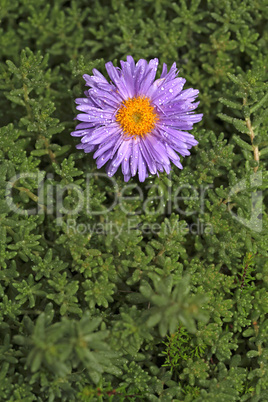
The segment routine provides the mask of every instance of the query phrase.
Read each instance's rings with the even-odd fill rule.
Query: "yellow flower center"
[[[130,136],[140,136],[142,137],[146,134],[152,131],[158,118],[153,106],[151,104],[149,99],[145,97],[136,97],[123,101],[121,106],[116,115],[116,121],[118,121],[123,129],[124,133]]]

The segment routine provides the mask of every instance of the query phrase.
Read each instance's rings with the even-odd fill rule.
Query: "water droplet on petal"
[[[173,89],[169,89],[169,92],[172,93],[173,93]]]
[[[161,90],[164,90],[164,87],[162,85]]]

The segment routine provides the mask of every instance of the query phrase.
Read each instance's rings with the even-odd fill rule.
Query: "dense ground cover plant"
[[[171,1],[166,0],[90,1],[0,0],[0,116],[1,120],[0,137],[0,226],[0,401],[194,401],[199,402],[268,401],[267,314],[268,310],[267,217],[267,99],[267,28],[268,10],[266,1]],[[199,88],[199,112],[205,116],[192,132],[199,143],[183,161],[183,171],[174,166],[170,174],[149,177],[141,184],[135,176],[126,185],[120,172],[108,179],[104,169],[98,170],[92,156],[76,150],[77,139],[70,136],[75,127],[73,119],[76,114],[74,99],[80,97],[84,87],[83,74],[90,74],[95,67],[105,75],[105,63],[111,60],[115,64],[130,54],[135,60],[156,58],[170,67],[175,60],[189,88]]]

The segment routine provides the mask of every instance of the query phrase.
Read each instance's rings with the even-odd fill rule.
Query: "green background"
[[[268,0],[176,1],[161,0],[113,1],[94,1],[0,0],[0,160],[0,401],[194,401],[199,402],[268,401],[267,314],[268,310],[267,219],[267,166],[268,145],[267,76]],[[136,60],[156,58],[170,66],[175,61],[182,77],[188,79],[184,88],[199,88],[200,112],[205,115],[192,132],[200,143],[182,163],[185,168],[181,171],[174,166],[171,175],[150,176],[142,185],[133,177],[127,190],[120,171],[116,172],[114,185],[106,178],[104,169],[98,171],[92,156],[76,149],[79,140],[70,136],[75,126],[75,98],[82,97],[85,89],[83,76],[96,68],[106,75],[105,62],[112,61],[116,65],[129,54]],[[77,214],[66,214],[78,204],[76,185],[89,199]],[[123,194],[124,198],[106,214],[107,208]],[[138,185],[145,199],[138,197]],[[64,203],[60,209],[58,203],[61,195]],[[112,228],[120,228],[120,233],[114,233]],[[39,213],[29,214],[29,208]]]

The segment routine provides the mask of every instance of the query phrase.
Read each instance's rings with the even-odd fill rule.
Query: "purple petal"
[[[194,110],[198,106],[199,102],[191,103],[187,101],[177,101],[175,100],[170,103],[166,104],[162,104],[160,114],[158,110],[158,113],[161,115],[168,116],[172,118],[172,115],[177,114],[184,114],[187,112]]]
[[[92,128],[95,127],[95,123],[92,123],[89,122],[85,123],[81,123],[76,126],[76,130],[84,129],[88,128]]]
[[[112,151],[111,149],[105,152],[100,156],[98,158],[96,162],[97,166],[98,169],[102,167],[110,158],[111,156]]]
[[[191,154],[190,153],[189,150],[185,148],[181,148],[180,145],[179,143],[179,145],[173,142],[170,142],[171,147],[181,155],[183,156],[187,156]]]
[[[176,67],[176,63],[174,62],[171,67],[169,71],[165,76],[165,80],[167,81],[172,80],[177,76],[179,72]]]
[[[105,110],[98,108],[86,105],[80,105],[75,108],[78,110],[84,112],[88,114],[92,117],[102,118],[104,117],[108,119],[112,119],[113,115],[114,115],[114,111],[109,110]]]
[[[198,143],[194,138],[194,136],[186,132],[180,131],[170,127],[166,126],[159,125],[159,128],[158,133],[166,140],[170,140],[174,141],[178,143],[186,143],[192,145],[197,145]]]
[[[175,164],[179,169],[183,169],[183,167],[179,160],[176,160],[171,158],[173,164]]]
[[[140,151],[138,161],[138,166],[139,180],[140,182],[144,182],[146,175],[146,164],[144,159]]]
[[[190,89],[183,90],[179,96],[178,95],[179,100],[184,100],[190,98],[191,98],[195,99],[197,96],[199,92],[197,89],[189,88]]]
[[[133,145],[131,159],[130,166],[131,164],[131,170],[132,176],[135,176],[137,171],[139,155],[139,141],[138,141],[135,139],[133,139]]]
[[[135,91],[133,75],[131,68],[131,65],[127,62],[125,62],[121,61],[122,71],[122,75],[121,80],[124,82],[125,86],[128,90],[129,97],[131,98],[135,95]]]
[[[100,73],[97,69],[93,68],[92,71],[95,77],[96,76],[100,78],[104,81],[107,82],[106,78]]]
[[[94,102],[92,102],[92,100],[88,98],[77,98],[76,100],[75,98],[75,103],[78,104],[85,104],[89,105],[94,106]]]
[[[127,141],[129,142],[128,146],[127,151],[122,162],[122,167],[121,165],[122,172],[124,175],[128,175],[128,173],[131,177],[130,166],[130,157],[132,153],[132,138],[131,141]]]
[[[179,116],[173,116],[169,117],[167,116],[161,117],[161,124],[165,126],[169,126],[175,129],[182,130],[190,130],[193,128],[193,124],[191,121],[187,121],[181,117],[183,116],[181,115]]]
[[[106,68],[106,69],[110,77],[116,86],[118,90],[121,95],[125,100],[130,97],[131,97],[131,90],[128,88],[127,87],[124,78],[120,76],[120,75],[117,69],[113,66],[112,62],[109,62],[105,64]]]
[[[127,173],[125,174],[124,175],[124,181],[127,182],[128,182],[131,177],[131,173]]]
[[[170,164],[163,164],[164,169],[167,174],[169,174],[171,170],[171,168]]]
[[[103,75],[99,73],[99,74],[94,76],[90,76],[86,74],[83,75],[83,77],[86,82],[86,86],[94,87],[96,86],[103,85],[101,86],[105,85],[106,86],[110,84],[108,82]],[[96,69],[95,71],[97,71]]]
[[[175,78],[174,80],[167,82],[163,83],[154,94],[152,98],[152,100],[155,105],[167,103],[171,101],[176,98],[177,95],[181,92],[186,80],[182,78]]]
[[[113,166],[112,161],[109,161],[106,167],[106,171],[108,176],[111,177],[115,174],[118,168],[118,167]]]
[[[127,58],[127,62],[129,63],[131,70],[131,74],[134,75],[135,67],[135,62],[132,56],[128,55]]]
[[[143,139],[140,144],[140,150],[146,162],[148,167],[151,174],[156,174],[157,169],[156,166],[156,165],[152,157],[152,156],[148,150],[146,144],[147,146],[147,141]]]
[[[97,144],[95,145],[100,144],[104,142],[109,138],[110,139],[114,136],[118,136],[121,132],[121,128],[116,124],[108,126],[104,127],[101,127],[93,131],[90,135],[83,138],[82,138],[81,142],[86,143]]]
[[[147,93],[146,95],[150,98],[152,99],[154,95],[158,90],[160,86],[164,83],[165,79],[163,78],[161,78],[153,82],[149,89],[148,88]]]
[[[148,66],[147,60],[141,59],[137,62],[136,67],[136,69],[134,75],[134,87],[135,95],[138,95],[140,89],[141,83],[147,70]]]
[[[93,122],[95,121],[96,123],[105,125],[113,122],[113,118],[112,117],[108,118],[109,117],[105,118],[104,114],[99,115],[95,112],[91,114],[79,114],[77,115],[77,119],[84,122]]]
[[[109,140],[100,145],[96,152],[94,153],[93,157],[94,159],[98,157],[104,153],[106,151],[110,149],[113,150],[113,148],[115,144],[121,136],[122,135],[115,135],[111,138],[109,138]]]
[[[175,165],[181,169],[183,168],[180,162],[180,158],[172,148],[166,143],[166,147],[167,153],[169,157]]]
[[[88,153],[94,151],[96,147],[95,145],[81,144],[79,144],[75,146],[77,147],[75,148],[79,149],[83,149],[85,153]]]
[[[94,129],[79,130],[72,132],[71,133],[72,136],[77,137],[83,136],[85,135],[89,135],[96,129],[92,128]]]
[[[158,59],[156,58],[151,60],[150,60],[147,71],[140,86],[139,94],[147,95],[147,90],[148,90],[152,84],[155,78],[156,73],[158,64]]]
[[[124,140],[123,140],[117,152],[117,156],[114,158],[112,162],[114,167],[119,167],[124,158],[127,153],[129,145],[129,142]]]
[[[164,168],[162,164],[161,164],[156,161],[157,170],[161,172],[164,172]]]
[[[123,100],[125,100],[121,97],[119,93],[110,89],[109,91],[96,88],[89,91],[89,96],[90,96],[95,99],[98,98],[102,103],[102,107],[106,107],[105,108],[109,107],[113,109],[118,108]]]
[[[168,165],[169,164],[169,160],[164,146],[161,141],[160,141],[153,135],[147,135],[146,140],[146,142],[148,149],[151,153],[153,155],[154,159],[163,164],[164,163]]]
[[[122,141],[124,141],[124,139],[122,135],[120,135],[117,140],[113,148],[112,154],[112,158],[120,145],[121,145]]]
[[[165,63],[163,63],[162,71],[160,79],[161,77],[161,79],[164,78],[167,74],[167,64]]]

